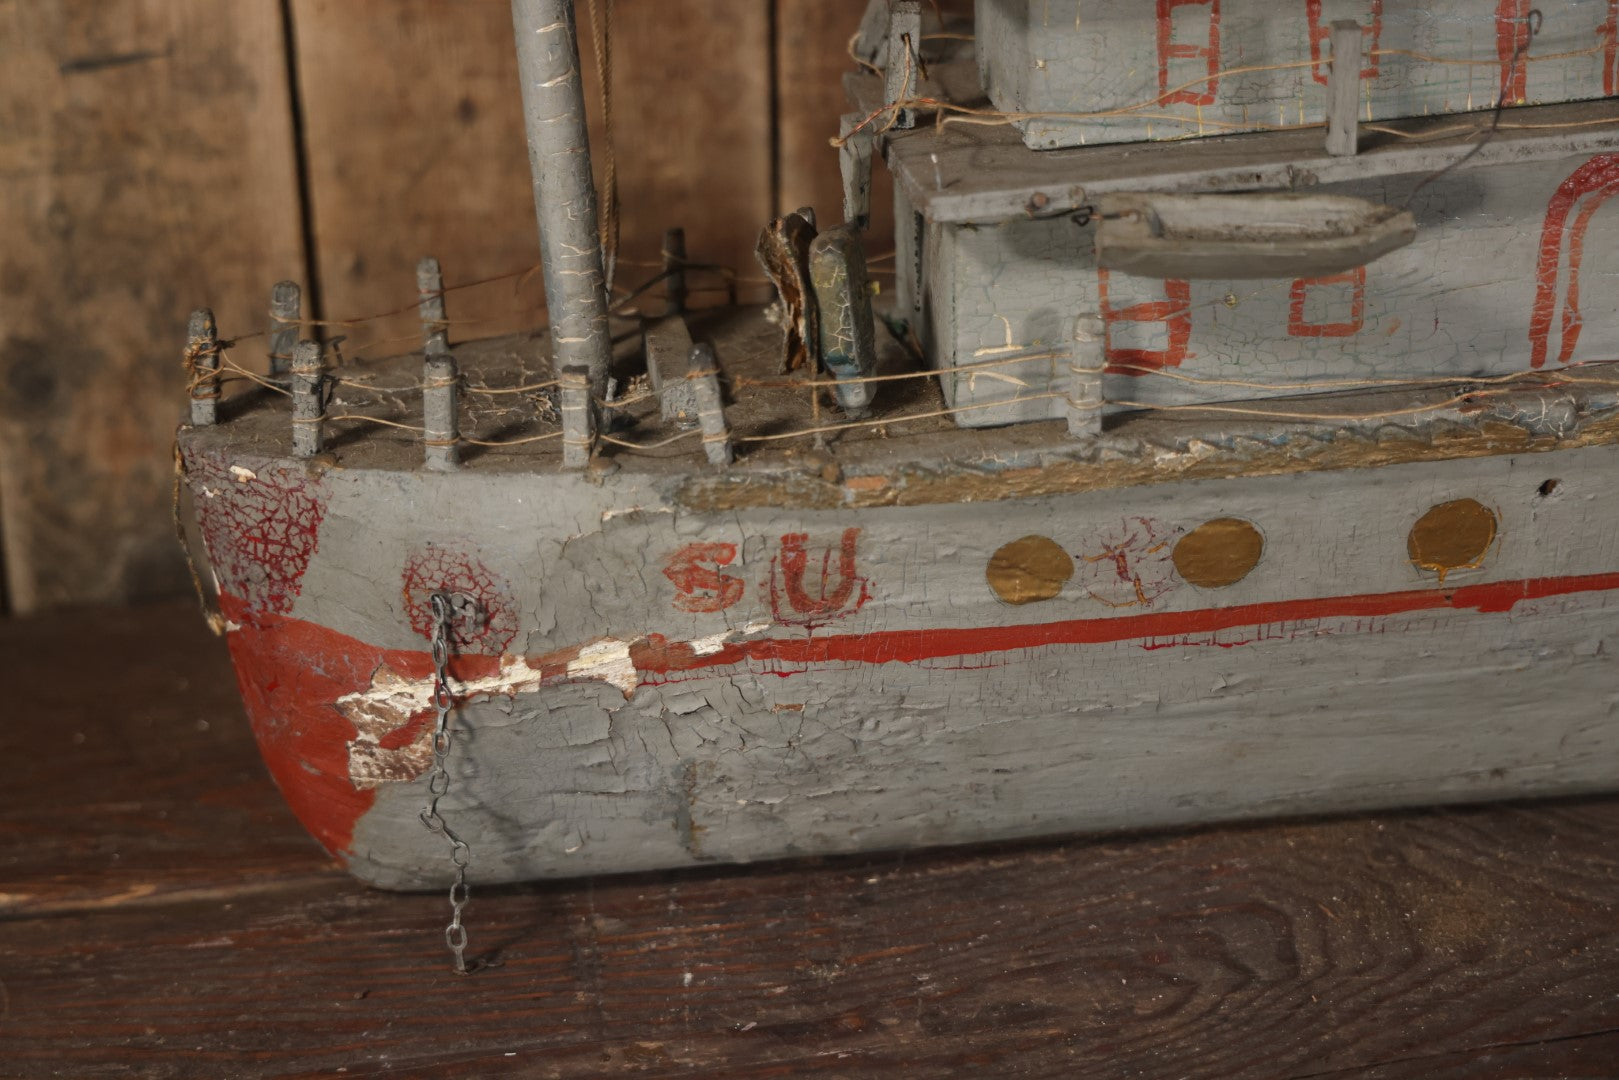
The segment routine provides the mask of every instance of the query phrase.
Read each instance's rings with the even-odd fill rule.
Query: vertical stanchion
[[[716,361],[712,348],[705,344],[697,344],[690,351],[688,375],[696,402],[704,449],[709,463],[718,466],[728,466],[733,460],[732,445],[724,414]]]
[[[1102,320],[1094,314],[1083,314],[1076,319],[1071,343],[1066,392],[1066,416],[1069,435],[1075,438],[1095,438],[1101,431],[1103,396],[1103,375],[1105,363],[1105,328]]]
[[[839,159],[843,188],[843,210],[845,222],[860,231],[865,231],[870,225],[870,195],[873,167],[874,136],[869,128],[856,129],[863,118],[857,113],[843,115],[840,121],[840,134]]]
[[[294,351],[299,337],[301,317],[301,290],[298,283],[288,280],[277,283],[273,288],[271,296],[268,368],[271,378],[289,374]]]
[[[589,368],[583,365],[570,365],[562,368],[558,377],[561,416],[563,429],[563,469],[580,470],[588,466],[594,447],[594,411],[592,407]]]
[[[458,371],[453,353],[430,353],[425,358],[423,368],[423,400],[425,464],[432,470],[453,470],[459,463],[458,388]]]
[[[885,104],[891,106],[918,96],[921,82],[921,0],[890,0],[885,81]],[[894,116],[892,128],[902,130],[913,128],[916,121],[916,110],[908,108],[898,108]]]
[[[424,343],[424,359],[422,380],[425,465],[431,469],[448,471],[459,464],[458,389],[458,371],[455,359],[449,348],[447,312],[441,267],[437,259],[431,256],[420,259],[417,269],[419,307]]]
[[[1354,156],[1358,149],[1357,111],[1359,106],[1363,38],[1361,26],[1352,20],[1333,21],[1330,31],[1331,51],[1327,90],[1327,128],[1326,151],[1330,156]]]
[[[665,276],[665,294],[667,302],[667,314],[679,314],[686,310],[688,295],[688,285],[684,271],[687,257],[684,230],[677,227],[666,230],[661,254]]]
[[[421,259],[417,267],[417,282],[419,298],[418,308],[424,337],[424,350],[429,355],[448,353],[448,328],[441,267],[437,258],[429,256]]]
[[[185,363],[189,385],[191,423],[199,427],[216,424],[218,400],[220,396],[219,364],[220,360],[217,328],[212,310],[204,308],[193,311],[189,319]]]
[[[292,424],[293,456],[303,458],[312,457],[323,451],[324,394],[324,375],[322,371],[322,349],[320,343],[304,340],[296,344],[291,367]]]

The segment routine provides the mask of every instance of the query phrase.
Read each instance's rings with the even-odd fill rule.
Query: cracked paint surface
[[[287,612],[300,592],[303,576],[316,550],[326,503],[322,482],[300,466],[265,462],[250,468],[239,463],[229,463],[220,455],[197,453],[187,456],[186,476],[193,493],[201,534],[220,590],[242,600],[252,611]]]

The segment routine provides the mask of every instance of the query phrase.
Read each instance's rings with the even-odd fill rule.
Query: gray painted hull
[[[443,816],[473,847],[472,880],[494,882],[1290,814],[1600,790],[1619,778],[1619,689],[1612,638],[1619,623],[1619,506],[1612,497],[1619,447],[1601,445],[1385,466],[1163,482],[998,500],[807,508],[694,506],[670,477],[624,471],[591,481],[560,473],[311,468],[187,435],[187,465],[250,715],[274,775],[310,830],[364,880],[395,889],[445,885],[451,875],[444,844],[420,825],[430,763],[424,597],[438,587],[475,593],[485,614],[458,629],[456,740]],[[1477,499],[1497,524],[1479,564],[1440,575],[1412,564],[1409,531],[1431,505]],[[1180,538],[1207,521],[1237,518],[1254,524],[1264,553],[1241,581],[1214,589],[1186,581],[1173,555]],[[1047,537],[1071,559],[1072,573],[1047,600],[1006,604],[987,573],[1001,546],[1027,536]]]

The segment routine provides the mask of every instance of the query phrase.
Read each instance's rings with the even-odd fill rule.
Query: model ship
[[[437,263],[422,264],[423,349],[356,374],[301,340],[297,286],[277,286],[260,393],[221,399],[222,347],[205,311],[191,324],[192,414],[180,448],[247,709],[270,770],[309,832],[367,882],[414,888],[451,879],[442,840],[422,828],[441,702],[430,645],[440,635],[457,734],[436,807],[471,848],[474,880],[497,881],[1609,788],[1619,776],[1619,688],[1611,640],[1619,613],[1619,276],[1615,7],[1591,0],[1296,3],[980,0],[972,24],[947,26],[916,0],[875,0],[855,42],[843,131],[844,206],[793,212],[763,228],[759,254],[779,292],[771,306],[689,309],[680,244],[634,316],[608,304],[569,2],[513,0],[551,327],[494,341],[450,341]],[[895,286],[874,297],[866,254],[872,159],[881,157],[896,186]]]

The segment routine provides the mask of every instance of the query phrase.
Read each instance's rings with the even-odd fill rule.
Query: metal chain
[[[448,680],[447,667],[450,656],[452,626],[458,603],[471,605],[470,598],[437,591],[431,598],[433,620],[431,655],[434,667],[432,702],[437,714],[432,744],[433,766],[429,783],[430,800],[420,813],[420,820],[429,831],[444,836],[450,845],[450,860],[454,868],[454,880],[448,892],[452,915],[445,929],[446,943],[454,958],[456,974],[467,975],[472,973],[464,957],[468,935],[462,922],[462,913],[471,896],[465,873],[471,860],[471,848],[447,824],[438,809],[440,801],[448,791],[450,782],[446,763],[453,743],[453,733],[449,721],[455,704]]]

